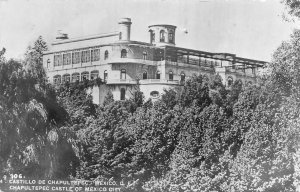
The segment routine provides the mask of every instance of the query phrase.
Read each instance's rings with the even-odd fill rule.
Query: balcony
[[[106,84],[110,85],[111,84],[127,85],[133,85],[137,84],[137,81],[136,80],[128,79],[107,79],[106,82]]]
[[[239,75],[247,76],[250,77],[254,77],[256,76],[255,72],[252,71],[252,70],[240,68],[234,68],[231,66],[227,66],[229,67],[225,67],[225,72],[228,73]]]
[[[144,80],[140,80],[139,83],[142,84],[159,84],[174,85],[178,85],[181,83],[177,80],[173,80],[159,79],[142,79]]]
[[[176,62],[177,61],[172,61],[166,60],[166,64],[170,65],[179,66],[185,66],[189,65],[202,67],[208,69],[213,69],[215,65],[214,63],[210,62],[206,62],[198,60],[192,59],[188,60],[190,61],[184,60],[179,60]]]
[[[157,61],[147,60],[143,59],[129,58],[110,58],[112,59],[108,59],[107,62],[108,64],[121,63],[133,63],[140,64],[153,65],[157,65]]]

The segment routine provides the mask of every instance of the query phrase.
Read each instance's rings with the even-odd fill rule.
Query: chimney
[[[68,34],[60,32],[62,31],[60,30],[58,30],[56,38],[58,40],[63,40],[68,39]]]

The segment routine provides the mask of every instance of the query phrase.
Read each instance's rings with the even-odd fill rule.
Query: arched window
[[[165,42],[165,32],[166,31],[162,30],[160,32],[160,42]]]
[[[155,32],[152,30],[148,31],[150,32],[150,43],[153,44],[151,43],[155,42]]]
[[[78,73],[73,73],[72,76],[72,82],[74,82],[79,81],[80,77],[80,74]]]
[[[182,72],[180,76],[181,78],[181,82],[184,82],[185,80],[185,74]]]
[[[147,60],[147,52],[143,52],[143,60]]]
[[[120,79],[126,79],[126,70],[125,69],[121,69]]]
[[[230,75],[227,80],[227,86],[230,87],[233,83],[233,79]]]
[[[158,70],[156,73],[156,79],[160,79],[160,72]]]
[[[171,70],[169,73],[169,80],[172,81],[173,81],[173,72]]]
[[[48,59],[47,62],[47,68],[51,67],[50,66],[50,62],[51,64],[50,59]]]
[[[91,80],[97,79],[99,76],[99,71],[97,70],[95,70],[91,72]]]
[[[125,100],[125,88],[121,88],[120,95],[120,100]]]
[[[65,83],[66,82],[70,82],[70,74],[64,74],[62,78],[62,82]]]
[[[81,81],[88,80],[89,78],[89,72],[82,72],[81,75]]]
[[[104,72],[104,81],[106,82],[108,77],[108,73],[106,69]]]
[[[152,36],[152,42],[155,42],[155,33],[153,31]]]
[[[105,61],[107,58],[108,60],[109,54],[108,49],[107,51],[106,49],[104,56]]]
[[[61,75],[56,75],[53,77],[53,81],[55,85],[57,85],[61,83]]]
[[[147,72],[145,70],[143,73],[143,79],[147,79]]]
[[[127,50],[126,49],[122,49],[121,52],[121,58],[127,58]]]
[[[171,31],[170,30],[169,35],[168,39],[169,37],[169,43],[174,43],[174,35],[173,31]]]

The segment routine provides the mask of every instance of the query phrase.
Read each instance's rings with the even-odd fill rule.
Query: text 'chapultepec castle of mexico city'
[[[67,34],[60,34],[52,44],[50,51],[46,52],[43,57],[43,65],[46,70],[49,81],[55,84],[63,83],[67,81],[71,82],[82,81],[86,79],[92,80],[98,78],[104,80],[105,84],[93,88],[92,95],[95,103],[102,103],[109,90],[111,91],[115,100],[122,100],[130,98],[137,87],[143,92],[146,99],[151,98],[159,98],[165,88],[169,88],[182,85],[185,80],[195,74],[200,74],[208,76],[218,73],[221,77],[225,85],[228,87],[236,80],[240,79],[244,84],[251,83],[256,83],[256,74],[258,69],[264,66],[265,62],[261,61],[238,57],[234,54],[224,53],[214,53],[178,47],[175,46],[175,36],[176,26],[163,24],[153,25],[149,26],[150,39],[150,43],[135,41],[131,40],[130,34],[132,22],[130,18],[122,18],[119,22],[120,30],[117,32],[102,34],[80,38],[69,39]]]

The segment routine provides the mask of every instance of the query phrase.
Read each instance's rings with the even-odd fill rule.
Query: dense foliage
[[[268,65],[269,73],[260,79],[258,85],[244,86],[241,81],[237,81],[229,88],[225,88],[219,75],[208,78],[202,75],[194,76],[186,81],[185,85],[176,89],[166,90],[161,99],[155,102],[149,100],[145,101],[141,92],[137,90],[132,99],[124,101],[115,101],[110,92],[101,106],[93,104],[89,91],[93,86],[93,82],[65,84],[59,87],[53,87],[45,83],[40,57],[47,48],[40,37],[34,47],[26,57],[25,67],[13,60],[7,61],[3,56],[5,49],[0,54],[0,175],[17,172],[29,176],[71,179],[95,179],[104,177],[127,181],[128,185],[124,191],[225,191],[268,191],[273,192],[294,191],[299,182],[299,141],[300,119],[299,48],[300,32],[296,30],[289,41],[284,43],[275,51],[272,62]],[[100,79],[96,85],[101,86],[102,83]]]
[[[25,71],[21,64],[13,60],[6,61],[1,54],[0,73],[0,163],[1,167],[0,171],[0,175],[7,173],[19,173],[33,177],[46,177],[63,178],[70,175],[72,168],[68,165],[75,160],[72,157],[73,151],[71,146],[66,137],[59,128],[64,125],[68,118],[65,109],[58,105],[55,95],[55,91],[51,87],[45,86],[41,87],[36,77]]]

